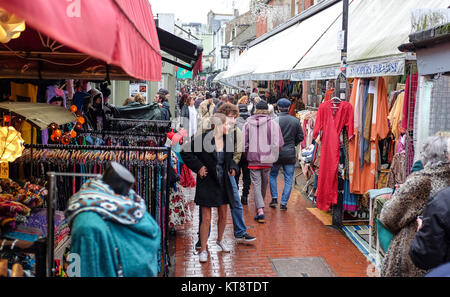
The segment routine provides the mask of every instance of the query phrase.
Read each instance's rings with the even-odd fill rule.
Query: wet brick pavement
[[[239,244],[234,241],[232,221],[229,210],[224,238],[233,248],[230,253],[222,252],[220,248],[215,244],[217,236],[217,225],[213,224],[210,237],[208,241],[209,259],[207,263],[200,263],[198,253],[195,249],[195,244],[198,239],[197,233],[198,227],[198,207],[194,206],[194,218],[192,222],[178,227],[176,234],[176,249],[174,262],[175,266],[174,276],[179,277],[276,277],[277,273],[271,259],[315,257],[320,257],[334,276],[343,277],[363,277],[367,276],[368,261],[344,234],[330,226],[325,226],[305,208],[311,207],[311,203],[301,196],[298,190],[293,189],[288,205],[288,211],[282,211],[268,207],[270,192],[266,197],[266,204],[265,211],[266,223],[260,224],[254,221],[255,209],[253,198],[251,193],[248,205],[244,206],[244,215],[249,234],[257,237],[257,241],[247,244]],[[284,185],[283,179],[279,176],[278,183],[278,190],[280,194]],[[217,212],[213,208],[212,222],[217,221]]]

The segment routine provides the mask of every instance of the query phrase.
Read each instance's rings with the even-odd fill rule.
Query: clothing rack
[[[160,136],[165,136],[165,134],[159,133],[147,133],[131,131],[81,131],[83,132],[78,132],[78,135],[87,135],[91,134],[95,135],[112,136],[139,136],[146,137],[157,136],[162,137]]]
[[[152,209],[148,210],[157,221],[161,229],[162,234],[161,239],[161,243],[163,270],[163,275],[168,277],[168,268],[170,261],[168,253],[168,245],[167,241],[168,237],[169,209],[169,197],[168,168],[170,165],[170,159],[171,149],[166,147],[107,146],[91,145],[85,145],[39,144],[25,144],[25,148],[32,150],[33,149],[46,150],[44,149],[55,150],[98,151],[125,151],[129,152],[136,151],[153,151],[168,152],[164,162],[165,166],[166,184],[161,183],[159,206],[159,213],[157,213],[154,204],[152,203]],[[54,213],[56,201],[55,196],[56,176],[77,177],[101,177],[101,175],[94,174],[92,175],[84,173],[64,173],[48,172],[47,175],[49,179],[49,200],[47,205],[48,209],[47,213],[48,243],[46,254],[47,263],[46,276],[50,277],[54,276],[55,271],[54,262]]]
[[[51,144],[44,145],[42,144],[25,144],[25,148],[32,149],[51,149],[74,150],[98,150],[121,151],[164,151],[169,149],[165,147],[146,147],[124,146],[109,146],[87,145],[73,145]]]
[[[64,173],[48,172],[47,174],[49,178],[49,183],[47,207],[47,242],[46,257],[47,261],[46,270],[46,277],[54,277],[56,270],[54,263],[54,218],[56,202],[55,194],[56,184],[56,176],[62,176],[73,177],[77,176],[97,178],[102,178],[102,176],[96,174],[68,173]]]

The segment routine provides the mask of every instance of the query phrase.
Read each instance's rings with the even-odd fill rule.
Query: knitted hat
[[[268,110],[269,107],[268,106],[267,102],[263,100],[262,100],[256,104],[256,109],[259,110]]]

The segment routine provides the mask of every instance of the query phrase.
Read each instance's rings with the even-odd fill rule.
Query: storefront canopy
[[[188,65],[183,64],[164,57],[162,59],[167,62],[190,71],[193,71],[193,75],[195,76],[202,71],[202,56],[203,48],[173,34],[162,29],[157,26],[157,32],[160,44],[161,50],[169,54],[174,57],[179,59],[183,62],[188,63]]]
[[[0,62],[2,66],[2,76],[16,78],[34,78],[53,79],[57,78],[116,79],[138,78],[143,80],[160,81],[162,72],[160,47],[157,33],[150,4],[147,0],[105,0],[83,1],[41,0],[0,0],[1,7],[25,20],[27,28],[21,37],[6,44],[0,45]]]
[[[342,28],[342,1],[329,1],[334,3],[318,13],[314,14],[270,37],[252,47],[233,65],[225,76],[228,81],[251,80],[275,80],[288,79],[300,81],[305,80],[315,80],[336,78],[340,71],[341,53],[337,45],[338,33]],[[411,14],[414,8],[439,8],[448,7],[448,1],[442,0],[431,0],[427,1],[417,0],[394,1],[390,0],[350,0],[349,9],[348,54],[347,77],[372,77],[377,76],[400,75],[404,73],[405,61],[410,55],[400,52],[397,47],[408,40],[408,36],[411,31]]]
[[[55,123],[59,125],[63,125],[77,120],[77,116],[73,113],[66,109],[62,107],[49,104],[41,103],[13,102],[2,102],[0,105],[0,111],[6,114],[10,114],[18,116],[24,119],[33,125],[40,129],[46,129],[50,124]]]

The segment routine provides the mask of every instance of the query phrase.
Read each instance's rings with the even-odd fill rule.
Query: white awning
[[[339,2],[323,11],[285,30],[270,38],[273,42],[269,52],[267,53],[257,69],[252,73],[252,80],[278,80],[289,79],[292,68],[305,56],[309,54],[308,52],[320,38],[320,37],[337,19],[342,13],[342,3]]]
[[[337,47],[338,33],[342,28],[342,2],[339,2],[324,10],[250,48],[225,75],[224,79],[237,81],[244,80],[275,80],[288,79],[300,81],[307,80],[334,79],[340,74],[341,52]],[[449,4],[448,0],[405,0],[401,1],[385,0],[350,0],[349,15],[347,77],[367,77],[401,75],[405,73],[405,61],[409,55],[399,51],[397,46],[407,42],[412,29],[411,14],[414,9],[423,8],[446,8]]]
[[[408,41],[412,28],[411,16],[414,9],[421,8],[439,8],[448,7],[448,0],[406,0],[402,1],[382,0],[352,0],[349,9],[349,16],[347,72],[347,77],[369,77],[401,75],[405,74],[405,61],[408,54],[399,51],[398,46]],[[342,15],[306,56],[300,62],[293,70],[291,76],[291,80],[312,80],[336,78],[340,71],[341,56],[336,46],[337,42],[337,32],[341,30],[342,24]]]

